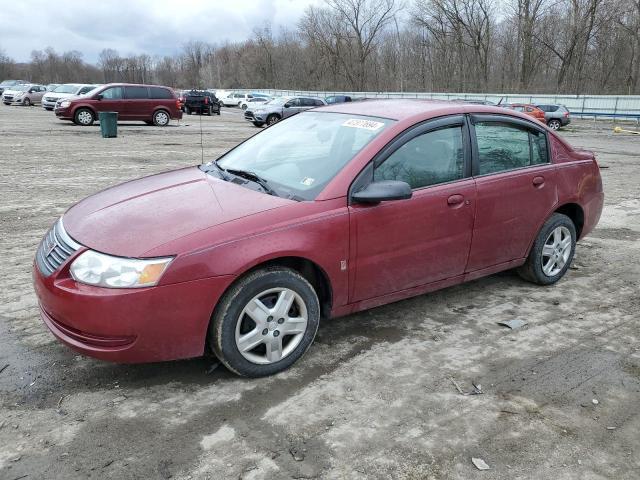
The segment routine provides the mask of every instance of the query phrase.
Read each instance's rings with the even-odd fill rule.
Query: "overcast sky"
[[[2,0],[0,18],[0,48],[9,56],[18,61],[29,61],[31,50],[42,50],[49,46],[58,51],[77,50],[83,53],[86,61],[95,63],[101,50],[105,48],[116,49],[122,55],[134,53],[162,54],[172,54],[178,51],[181,45],[190,40],[201,40],[213,43],[242,40],[249,37],[254,27],[269,23],[275,32],[282,25],[292,26],[296,24],[309,4],[318,4],[321,0],[86,0],[20,0],[6,1]]]

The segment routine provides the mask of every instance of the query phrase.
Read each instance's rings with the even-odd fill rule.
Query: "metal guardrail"
[[[574,116],[585,117],[631,118],[640,122],[640,95],[544,95],[498,94],[448,93],[402,92],[365,92],[331,91],[286,90],[270,89],[235,89],[232,91],[243,92],[258,92],[276,96],[290,96],[303,95],[314,96],[323,98],[334,95],[348,95],[354,97],[381,98],[406,98],[450,100],[455,99],[475,99],[486,100],[496,103],[502,100],[502,103],[553,104],[564,104]]]

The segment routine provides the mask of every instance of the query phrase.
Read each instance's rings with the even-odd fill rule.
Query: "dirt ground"
[[[111,364],[78,356],[56,341],[39,319],[30,270],[36,246],[48,228],[73,202],[110,185],[160,171],[200,163],[200,117],[189,117],[167,128],[121,123],[117,139],[101,139],[98,127],[83,128],[59,121],[42,108],[0,107],[0,250],[3,262],[0,287],[0,479],[342,479],[639,479],[640,471],[640,136],[612,134],[612,124],[575,121],[563,134],[575,145],[596,151],[602,168],[607,203],[598,229],[579,244],[574,265],[563,280],[551,287],[532,286],[509,272],[321,324],[316,342],[300,363],[282,374],[260,380],[240,379],[220,367],[210,372],[211,359],[133,366]],[[256,131],[236,110],[225,109],[222,115],[202,118],[205,159],[211,159]],[[517,318],[529,324],[513,332],[495,322]],[[491,469],[479,472],[471,461],[475,457],[483,459]],[[483,394],[461,395],[454,382],[466,393],[478,385]]]

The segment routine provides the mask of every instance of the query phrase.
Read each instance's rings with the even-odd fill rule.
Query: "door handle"
[[[533,178],[532,183],[534,187],[540,187],[544,185],[545,180],[543,176],[537,176]]]
[[[455,194],[450,196],[449,196],[447,200],[448,205],[453,207],[462,204],[464,201],[464,196],[459,194]]]

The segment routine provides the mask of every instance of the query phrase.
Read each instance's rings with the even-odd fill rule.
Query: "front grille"
[[[56,97],[46,97],[44,100],[48,102],[54,102],[54,103],[58,101],[58,98]]]
[[[65,232],[61,218],[47,233],[39,245],[36,255],[36,263],[40,271],[45,277],[49,276],[59,268],[81,245],[75,241]]]
[[[5,95],[4,94],[4,99],[7,100],[13,100],[13,96]]]
[[[246,110],[244,114],[244,118],[247,120],[253,120],[254,116],[252,111]]]

